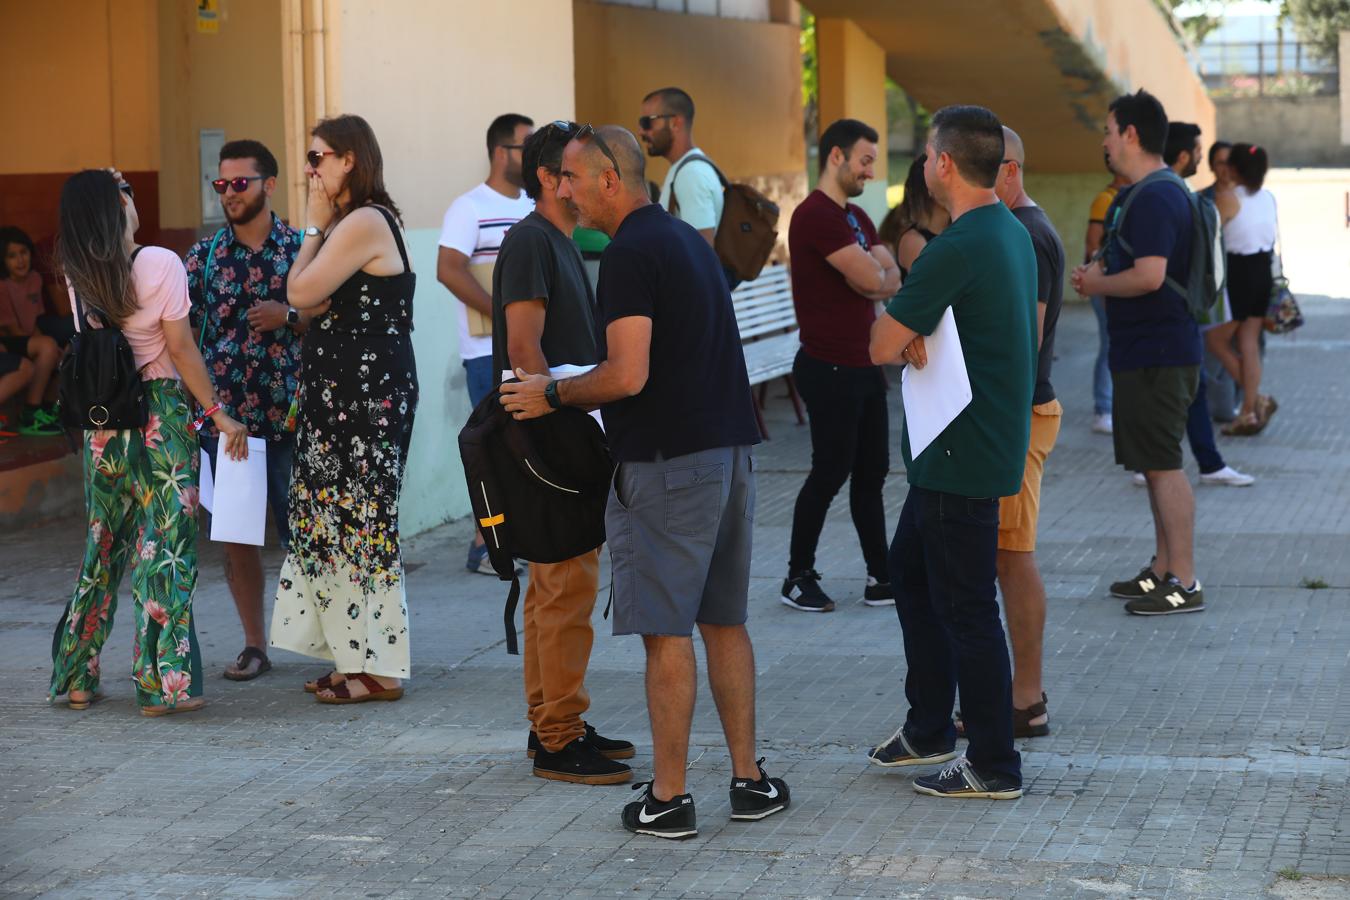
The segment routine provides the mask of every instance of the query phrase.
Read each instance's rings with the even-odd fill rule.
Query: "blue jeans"
[[[1020,754],[1014,749],[1010,661],[995,593],[999,498],[972,499],[910,485],[890,552],[891,581],[896,588],[896,609],[902,629],[907,665],[905,692],[910,706],[904,727],[909,740],[924,749],[952,747],[956,737],[952,714],[959,685],[962,716],[969,743],[965,756],[980,775],[1000,774],[1021,782]]]
[[[490,354],[472,359],[464,360],[463,365],[466,371],[467,381],[467,386],[471,407],[476,408],[481,401],[492,391],[496,382],[493,369],[493,358]]]
[[[1202,474],[1208,474],[1216,472],[1225,467],[1225,463],[1217,447],[1208,402],[1205,373],[1202,371],[1198,380],[1198,388],[1195,398],[1188,411],[1187,436],[1192,452],[1196,459]]]
[[[1093,387],[1094,414],[1110,414],[1112,410],[1113,386],[1109,364],[1109,342],[1104,297],[1094,296],[1089,299],[1097,319],[1099,340],[1098,350],[1094,366]]]
[[[290,537],[289,520],[289,494],[294,446],[294,435],[288,435],[284,440],[267,442],[266,459],[267,491],[267,502],[272,512],[273,521],[283,549],[288,549]],[[199,439],[201,447],[207,452],[214,478],[218,437],[202,434]]]

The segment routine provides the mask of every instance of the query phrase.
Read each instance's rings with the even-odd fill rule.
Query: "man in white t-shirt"
[[[491,327],[492,301],[490,290],[492,268],[506,230],[533,211],[534,204],[523,191],[521,152],[525,139],[533,130],[533,120],[517,113],[498,116],[487,130],[487,146],[490,168],[487,180],[454,200],[444,216],[437,262],[437,278],[456,298],[460,353],[466,373],[470,404],[475,408],[494,386]],[[465,566],[470,571],[494,575],[481,535],[476,532]]]
[[[723,210],[723,186],[714,165],[701,161],[709,158],[693,143],[694,104],[689,95],[679,88],[669,87],[650,92],[644,99],[639,120],[640,138],[646,144],[648,156],[665,158],[670,164],[662,188],[659,200],[661,206],[695,228],[712,246]]]

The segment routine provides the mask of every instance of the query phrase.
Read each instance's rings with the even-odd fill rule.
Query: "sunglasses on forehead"
[[[575,140],[584,141],[593,138],[596,145],[608,159],[611,163],[619,180],[622,180],[622,174],[617,158],[604,139],[590,123],[579,127],[574,136]]]
[[[123,181],[118,183],[118,189],[128,197],[134,199],[134,191],[132,187],[129,183]]]
[[[219,178],[209,181],[217,194],[224,195],[228,189],[233,189],[235,193],[242,193],[247,190],[251,182],[263,180],[264,176],[243,176],[230,179]]]

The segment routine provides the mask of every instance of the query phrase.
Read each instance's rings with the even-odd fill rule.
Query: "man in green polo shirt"
[[[1004,155],[1004,133],[998,117],[980,106],[952,106],[934,115],[926,152],[925,180],[936,201],[950,212],[952,224],[923,249],[904,284],[873,328],[870,350],[874,364],[902,361],[920,367],[927,361],[922,336],[932,334],[948,308],[952,309],[973,394],[970,404],[914,459],[906,432],[901,448],[910,486],[890,552],[890,571],[907,659],[906,693],[910,706],[904,725],[869,755],[874,764],[887,767],[957,762],[914,783],[917,792],[944,797],[1014,799],[1022,794],[1021,758],[1014,748],[1010,664],[995,591],[1000,498],[1019,493],[1030,436],[1030,416],[1037,361],[1037,267],[1029,233],[995,195],[994,186]],[[965,756],[958,758],[951,715],[958,687],[968,747]]]

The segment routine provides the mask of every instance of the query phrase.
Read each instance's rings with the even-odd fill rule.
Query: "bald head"
[[[1015,131],[1005,125],[1002,128],[1004,136],[1005,148],[1004,155],[1005,159],[1013,160],[1023,167],[1025,163],[1025,151],[1023,141]]]
[[[594,129],[594,133],[572,140],[563,151],[562,180],[558,194],[559,198],[569,201],[577,211],[582,225],[604,231],[612,236],[620,221],[636,207],[650,203],[645,177],[645,157],[635,136],[622,126],[606,125]]]

